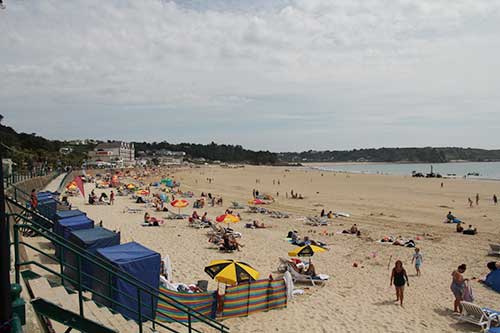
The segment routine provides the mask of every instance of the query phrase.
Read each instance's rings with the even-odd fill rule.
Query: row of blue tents
[[[75,245],[96,256],[115,270],[130,274],[143,283],[145,287],[150,287],[157,290],[159,286],[160,265],[161,259],[160,254],[145,247],[135,242],[120,244],[120,233],[114,232],[105,228],[95,226],[94,221],[87,216],[85,212],[78,210],[57,210],[58,204],[56,194],[49,192],[39,192],[38,197],[39,202],[38,210],[42,215],[54,221],[53,232]],[[97,302],[112,308],[129,319],[138,320],[138,315],[126,308],[137,309],[137,288],[116,276],[110,276],[108,272],[86,259],[82,259],[81,266],[83,287],[96,291],[118,302],[116,304],[94,294],[93,299]],[[74,253],[56,246],[56,255],[62,257],[64,261],[64,273],[74,280],[78,279],[76,267],[78,267],[78,258]],[[142,315],[154,319],[156,311],[157,298],[141,292]]]

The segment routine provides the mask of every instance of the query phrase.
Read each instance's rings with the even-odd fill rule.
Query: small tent
[[[160,265],[160,254],[145,247],[135,242],[131,242],[125,244],[109,247],[97,249],[97,254],[112,265],[119,271],[127,273],[131,275],[141,282],[144,286],[148,286],[156,290],[159,288]],[[127,309],[119,304],[121,304],[131,309],[137,309],[137,288],[121,279],[114,277],[111,282],[113,287],[112,294],[109,295],[109,288],[102,286],[97,291],[115,300],[118,304],[112,304],[113,309],[128,318],[138,321],[138,314]],[[141,311],[143,316],[143,320],[146,320],[145,315],[149,318],[154,318],[156,314],[157,297],[152,298],[148,293],[141,292],[141,300],[142,304]],[[101,281],[107,281],[107,272],[101,269],[97,269],[94,276]],[[111,305],[94,294],[93,299],[104,304]]]
[[[71,231],[68,239],[70,242],[94,255],[97,254],[97,249],[118,245],[120,244],[120,234],[101,227],[96,227],[94,228]],[[82,273],[82,281],[85,286],[90,288],[99,283],[94,279],[90,277],[94,275],[95,268],[95,264],[94,264],[84,258],[81,263]],[[77,280],[77,272],[74,268],[78,266],[77,257],[69,251],[64,252],[64,262],[70,266],[65,266],[65,271],[72,279]]]

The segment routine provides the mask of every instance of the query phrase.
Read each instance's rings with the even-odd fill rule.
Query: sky
[[[0,10],[0,112],[4,117],[3,123],[25,132],[34,133],[53,139],[91,138],[125,140],[239,144],[251,149],[276,151],[332,150],[377,147],[453,146],[487,148],[500,148],[500,1],[484,0],[267,0],[135,0],[4,0],[7,9]]]

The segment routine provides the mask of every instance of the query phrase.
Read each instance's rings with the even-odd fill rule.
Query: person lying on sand
[[[158,219],[149,215],[150,214],[146,212],[144,216],[144,221],[143,226],[159,226],[159,225],[164,223],[164,221],[160,219]]]
[[[264,223],[262,221],[260,224],[258,220],[254,220],[253,223],[253,225],[255,228],[271,228],[271,226],[268,226],[266,227]]]

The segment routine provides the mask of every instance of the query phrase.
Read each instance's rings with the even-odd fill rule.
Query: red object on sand
[[[76,184],[81,194],[85,197],[84,187],[83,182],[81,178],[81,176],[76,176],[78,177],[75,177],[74,181]]]

